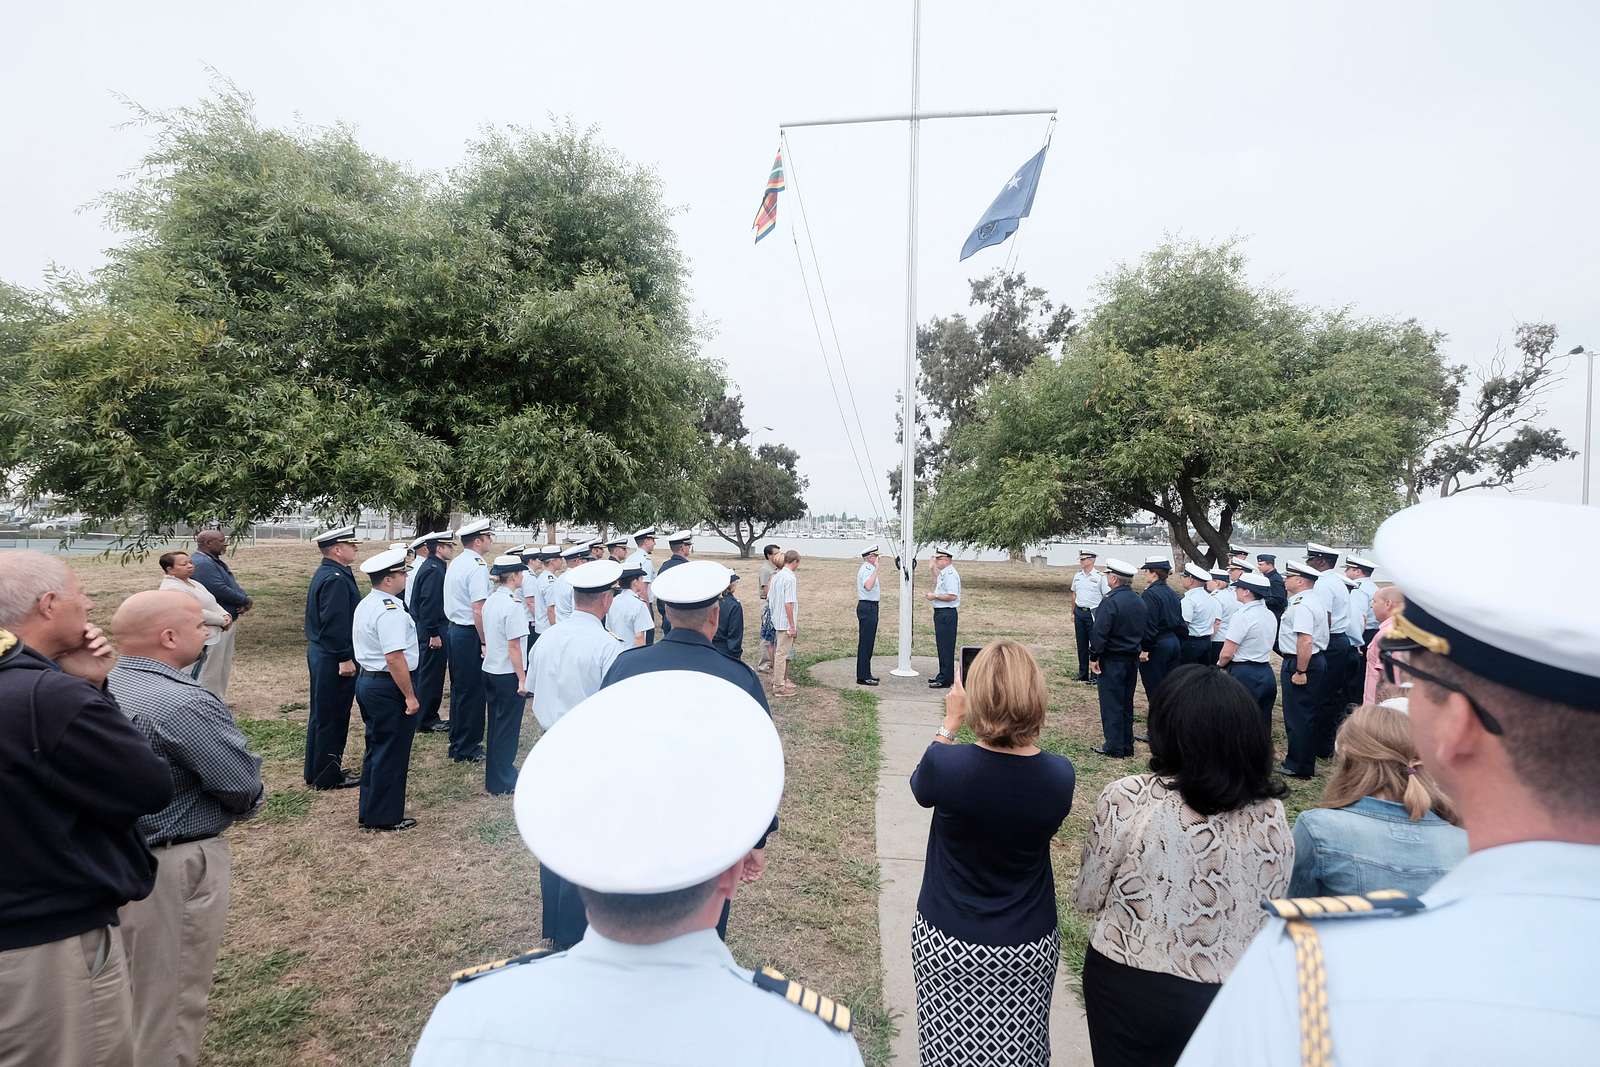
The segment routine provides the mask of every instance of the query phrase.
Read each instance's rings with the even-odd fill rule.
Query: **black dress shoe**
[[[321,790],[333,790],[359,787],[361,780],[360,775],[341,772],[340,778],[331,784],[323,785],[312,785],[313,788]]]
[[[1107,750],[1104,746],[1100,746],[1093,749],[1092,751],[1105,757],[1121,759],[1122,758],[1131,758],[1132,752],[1124,752]]]
[[[856,684],[863,686],[877,686],[880,684],[878,679],[874,678],[869,678],[865,679],[858,679]]]
[[[1299,774],[1294,772],[1286,765],[1280,765],[1278,772],[1283,776],[1300,780],[1309,780],[1315,776],[1311,774]]]
[[[1149,740],[1147,736],[1135,734],[1133,737],[1134,741],[1148,744]]]
[[[946,682],[936,680],[928,682],[928,687],[931,689],[942,689],[951,688],[951,684]]]
[[[422,728],[420,732],[431,733],[448,733],[450,728],[448,722],[440,720]]]
[[[485,762],[486,758],[484,753],[479,752],[466,757],[454,758],[454,762],[461,763],[480,763]]]
[[[394,832],[408,830],[417,826],[417,820],[413,818],[403,818],[398,822],[386,825],[370,825],[362,824],[362,830],[370,832]]]

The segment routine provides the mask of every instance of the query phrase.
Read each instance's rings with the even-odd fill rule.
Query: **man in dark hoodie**
[[[51,1065],[131,1065],[134,1061],[131,997],[122,940],[116,930],[118,908],[151,892],[156,862],[135,826],[138,817],[162,810],[174,791],[167,766],[103,687],[116,658],[107,639],[86,618],[93,603],[61,560],[31,551],[0,551],[0,858],[0,1062]]]

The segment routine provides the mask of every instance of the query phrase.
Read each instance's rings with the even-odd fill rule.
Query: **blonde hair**
[[[1023,645],[1008,639],[1002,639],[984,648],[975,659],[963,683],[967,693],[967,722],[980,741],[1000,747],[1021,747],[1035,742],[1040,735],[1048,704],[1043,673],[1033,656]]]
[[[1421,819],[1430,811],[1458,826],[1460,821],[1449,799],[1422,764],[1411,737],[1408,716],[1396,709],[1374,705],[1363,705],[1355,709],[1337,733],[1335,745],[1335,763],[1319,807],[1344,808],[1369,795],[1401,802],[1414,822]]]

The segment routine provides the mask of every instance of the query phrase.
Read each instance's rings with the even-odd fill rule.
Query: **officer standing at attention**
[[[1370,595],[1349,572],[1349,568],[1340,576],[1348,589],[1349,605],[1345,632],[1350,645],[1350,657],[1352,666],[1344,681],[1345,690],[1341,697],[1341,710],[1362,704],[1365,682],[1366,649],[1363,639],[1363,624],[1367,613],[1370,609]]]
[[[1352,555],[1346,557],[1345,576],[1357,582],[1362,591],[1361,602],[1366,606],[1361,615],[1361,634],[1360,645],[1364,648],[1370,645],[1377,633],[1378,621],[1373,608],[1373,600],[1380,589],[1372,576],[1377,568],[1376,563],[1369,559]],[[1351,603],[1356,603],[1354,594]]]
[[[404,831],[416,826],[416,820],[405,816],[404,809],[409,762],[420,705],[413,686],[413,674],[420,660],[417,629],[399,599],[405,580],[405,551],[390,549],[373,556],[360,566],[373,587],[356,608],[353,625],[354,652],[360,671],[355,690],[365,727],[366,746],[358,811],[359,825],[370,831]]]
[[[1257,569],[1267,577],[1273,588],[1265,600],[1266,607],[1279,620],[1287,606],[1288,598],[1284,576],[1277,570],[1275,553],[1261,553],[1256,556]]]
[[[1207,587],[1210,591],[1217,605],[1219,614],[1219,624],[1212,637],[1207,662],[1211,666],[1218,665],[1221,650],[1226,639],[1226,631],[1233,614],[1237,612],[1241,605],[1232,587],[1229,572],[1226,568],[1213,567],[1209,572],[1211,579]]]
[[[670,570],[687,562],[692,551],[692,532],[680,530],[667,537],[671,555],[659,566],[658,577]],[[671,629],[670,620],[663,614],[661,624],[663,638]]]
[[[626,567],[627,550],[630,539],[626,536],[620,536],[606,542],[609,558]]]
[[[1133,755],[1133,703],[1138,657],[1147,626],[1147,605],[1131,586],[1135,570],[1132,564],[1110,557],[1105,565],[1109,592],[1096,609],[1090,645],[1090,671],[1099,678],[1098,695],[1104,741],[1095,751],[1107,757],[1126,758]]]
[[[603,625],[623,568],[612,560],[590,561],[568,571],[562,583],[572,589],[573,613],[553,625],[535,646],[533,658],[533,711],[546,737],[560,719],[587,697],[598,691],[608,669],[625,648]],[[547,868],[541,866],[542,934],[561,950],[579,941],[585,925],[583,904],[573,887]]]
[[[1266,576],[1257,571],[1244,572],[1235,584],[1240,607],[1230,619],[1218,664],[1247,689],[1260,707],[1265,729],[1270,737],[1277,687],[1269,664],[1275,629],[1275,620],[1265,605],[1265,598],[1270,595],[1271,585]]]
[[[730,570],[728,577],[728,584],[718,602],[719,616],[716,632],[712,639],[713,646],[720,652],[731,658],[742,661],[742,644],[744,632],[744,619],[742,605],[737,598],[735,588],[740,576]]]
[[[1180,662],[1184,664],[1208,664],[1212,642],[1220,623],[1220,613],[1216,601],[1207,588],[1211,578],[1210,572],[1191,562],[1186,564],[1181,579],[1185,592],[1180,601],[1180,610],[1185,627],[1180,646]]]
[[[1328,639],[1325,674],[1315,730],[1315,747],[1318,758],[1332,758],[1335,734],[1344,716],[1349,675],[1360,670],[1348,637],[1350,603],[1348,587],[1341,576],[1335,572],[1339,553],[1331,547],[1308,542],[1306,563],[1318,572],[1315,582],[1315,591],[1328,615]]]
[[[305,783],[315,789],[339,789],[360,785],[360,777],[346,773],[341,767],[355,693],[357,666],[351,643],[352,617],[361,595],[351,568],[359,545],[353,525],[324,531],[314,539],[324,558],[309,583],[303,624],[310,680],[304,776]]]
[[[462,550],[449,564],[443,585],[444,607],[449,622],[447,645],[451,690],[449,755],[455,762],[482,762],[486,701],[482,675],[482,662],[485,638],[481,614],[490,592],[488,566],[482,555],[493,539],[490,520],[484,519],[465,524],[456,531]]]
[[[582,542],[568,546],[560,555],[561,567],[549,593],[548,616],[553,624],[562,622],[572,616],[574,609],[574,588],[572,578],[581,567],[591,562],[588,543]]]
[[[654,620],[644,599],[645,589],[644,572],[636,568],[623,570],[619,579],[619,589],[606,616],[606,628],[627,648],[653,644]]]
[[[528,688],[526,640],[529,620],[526,608],[514,596],[527,569],[520,554],[509,553],[497,556],[489,570],[494,588],[484,607],[483,618],[486,641],[483,662],[487,714],[485,776],[485,790],[492,795],[510,795],[516,786],[515,763]]]
[[[417,729],[418,733],[446,733],[450,726],[439,717],[448,654],[446,639],[449,624],[444,609],[443,587],[447,564],[454,552],[454,531],[446,530],[423,535],[413,543],[420,559],[419,566],[409,579],[406,605],[418,630],[420,660],[415,679],[416,690],[421,707]]]
[[[544,571],[543,546],[525,545],[517,553],[525,567],[518,585],[518,597],[531,624],[536,617],[538,594],[543,584],[542,577]]]
[[[1600,1045],[1600,960],[1593,935],[1600,924],[1600,602],[1553,581],[1529,582],[1511,599],[1497,585],[1466,580],[1488,558],[1504,557],[1550,567],[1589,558],[1600,541],[1600,509],[1462,494],[1404,509],[1379,527],[1375,549],[1406,598],[1380,651],[1388,680],[1408,684],[1408,724],[1420,758],[1450,798],[1468,834],[1469,856],[1420,897],[1372,892],[1358,908],[1345,899],[1268,902],[1269,918],[1213,1002],[1180,1062],[1189,1067],[1301,1063],[1591,1064]]]
[[[646,602],[652,609],[652,621],[654,622],[654,605],[653,592],[648,590],[656,578],[656,565],[651,557],[656,543],[656,530],[654,526],[647,526],[635,531],[632,538],[636,546],[635,551],[628,556],[624,563],[625,569],[641,569],[648,580],[646,584],[647,591]]]
[[[1097,554],[1091,551],[1081,550],[1078,555],[1080,571],[1074,574],[1071,582],[1075,641],[1078,659],[1078,681],[1098,684],[1099,676],[1089,674],[1090,645],[1093,629],[1093,612],[1109,592],[1106,578],[1096,570]]]
[[[544,545],[537,554],[542,566],[539,574],[532,608],[533,614],[533,632],[530,638],[530,664],[532,649],[542,635],[553,625],[552,612],[553,603],[551,597],[558,576],[564,572],[564,563],[561,558],[559,545]]]
[[[858,636],[856,660],[856,684],[864,686],[877,686],[881,683],[873,673],[871,660],[875,646],[879,617],[881,586],[878,570],[880,546],[875,544],[861,554],[863,562],[858,569],[856,614],[858,625]]]
[[[1290,600],[1276,634],[1276,646],[1282,661],[1280,671],[1284,692],[1284,719],[1289,751],[1280,772],[1293,778],[1310,779],[1315,773],[1317,721],[1323,702],[1323,688],[1328,684],[1326,655],[1329,639],[1326,614],[1313,588],[1319,573],[1302,561],[1288,561],[1286,579]]]
[[[1139,672],[1148,703],[1153,700],[1153,694],[1170,671],[1179,664],[1180,636],[1184,630],[1181,606],[1176,592],[1166,582],[1171,570],[1171,560],[1153,556],[1147,558],[1141,569],[1147,581],[1143,596],[1147,609],[1146,630],[1141,650]]]
[[[764,1067],[860,1067],[849,1008],[766,969],[756,975],[740,967],[712,931],[713,922],[747,877],[750,848],[777,809],[782,790],[783,757],[775,728],[738,689],[700,673],[670,672],[613,685],[590,699],[567,727],[541,740],[526,761],[514,802],[518,829],[542,866],[557,867],[577,888],[594,924],[571,951],[553,955],[533,953],[462,971],[433,1012],[419,1040],[412,1067],[464,1067],[489,1062],[542,1064],[733,1065]]]
[[[928,682],[930,689],[948,688],[954,684],[955,656],[957,637],[961,586],[959,575],[954,568],[952,552],[947,548],[936,549],[933,561],[935,588],[925,596],[933,605],[933,620],[940,673]]]

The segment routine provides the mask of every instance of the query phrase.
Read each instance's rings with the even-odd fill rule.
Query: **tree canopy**
[[[655,175],[629,163],[594,134],[573,129],[491,131],[471,147],[462,166],[444,177],[423,176],[364,150],[349,127],[283,131],[260,126],[247,96],[231,89],[194,107],[139,115],[155,132],[154,147],[129,185],[103,198],[109,221],[129,235],[90,282],[61,278],[42,294],[0,291],[0,359],[6,364],[0,466],[30,493],[53,493],[94,520],[132,519],[136,533],[205,520],[244,525],[301,502],[333,515],[372,505],[417,513],[430,525],[452,509],[469,509],[519,522],[691,519],[704,512],[705,412],[726,394],[719,368],[700,357],[688,319],[685,269]]]
[[[1443,424],[1450,373],[1439,357],[1439,337],[1411,321],[1368,320],[1296,305],[1284,295],[1250,283],[1238,247],[1169,243],[1103,280],[1097,303],[1057,358],[1039,357],[1022,374],[992,379],[974,416],[957,435],[922,522],[930,537],[1008,548],[1103,525],[1146,510],[1168,525],[1175,547],[1207,563],[1225,555],[1235,519],[1307,526],[1349,535],[1368,529],[1398,504],[1396,492],[1408,462]]]

